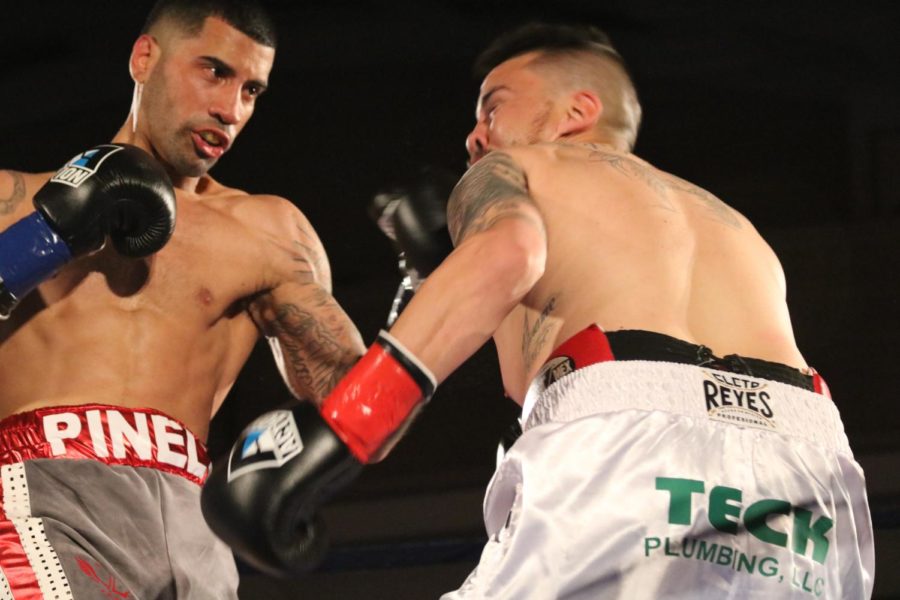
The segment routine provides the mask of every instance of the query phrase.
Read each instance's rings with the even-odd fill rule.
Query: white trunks
[[[691,364],[697,346],[648,332],[637,332],[638,348],[621,347],[630,360],[620,360],[614,343],[609,356],[585,358],[583,349],[569,347],[568,356],[556,352],[537,381],[526,405],[524,432],[504,458],[488,487],[484,509],[488,540],[479,564],[460,589],[442,598],[564,599],[761,598],[831,598],[845,600],[870,598],[873,582],[874,556],[872,530],[862,470],[853,459],[839,416],[820,379],[775,363],[700,355],[701,361],[717,369]],[[640,346],[649,346],[653,361],[632,359],[641,354]],[[769,375],[782,381],[742,374],[748,370]],[[660,340],[663,355],[670,354],[675,362],[659,361]],[[581,336],[596,342],[599,328]],[[741,368],[741,374],[718,369],[730,366]]]

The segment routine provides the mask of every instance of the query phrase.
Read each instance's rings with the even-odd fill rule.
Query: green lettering
[[[733,551],[730,547],[724,546],[720,546],[718,555],[716,561],[720,565],[727,565],[731,564]]]
[[[771,577],[778,574],[778,560],[774,557],[768,556],[763,558],[759,561],[758,572],[764,576]]]
[[[825,583],[823,578],[817,578],[814,585],[814,591],[816,596],[819,597],[821,596],[824,590]]]
[[[748,573],[753,574],[757,558],[755,555],[749,556],[743,553],[740,553],[738,558],[737,565],[737,571],[746,570]]]
[[[782,547],[787,547],[787,534],[770,528],[767,522],[767,516],[774,514],[789,515],[792,507],[789,502],[773,499],[764,499],[751,504],[744,513],[744,522],[749,532],[762,541]]]
[[[700,560],[705,560],[709,562],[713,562],[718,545],[716,543],[712,543],[707,549],[706,540],[700,540],[699,545],[699,549],[696,557]]]
[[[646,537],[645,540],[645,557],[649,556],[651,550],[657,549],[661,546],[661,542],[659,538],[655,537]]]
[[[729,504],[729,501],[741,502],[742,494],[741,490],[724,486],[716,486],[711,491],[709,497],[709,519],[711,524],[719,531],[736,535],[738,530],[737,518],[740,514],[740,505]],[[729,515],[735,517],[735,520],[728,519]]]
[[[704,482],[690,479],[656,477],[656,489],[668,491],[670,495],[670,501],[668,515],[668,524],[676,524],[689,525],[691,521],[691,493],[704,493]]]
[[[811,525],[812,512],[795,506],[794,510],[793,551],[804,556],[808,542],[811,538],[813,542],[813,548],[812,559],[824,565],[829,547],[829,541],[824,535],[833,527],[833,520],[824,516],[820,517],[815,523]]]

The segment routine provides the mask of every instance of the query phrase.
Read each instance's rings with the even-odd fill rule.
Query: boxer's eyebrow
[[[213,67],[220,71],[221,75],[228,77],[235,75],[236,71],[232,66],[213,56],[199,56],[200,60],[204,61]]]
[[[201,56],[200,59],[217,69],[222,77],[232,77],[236,75],[236,70],[230,65],[220,59],[213,56]],[[255,86],[259,89],[259,94],[262,94],[268,87],[268,83],[266,82],[255,79],[250,79],[245,83]]]
[[[508,86],[500,84],[500,85],[495,86],[481,96],[476,105],[476,118],[477,120],[478,113],[488,102],[493,95],[497,92],[503,90],[508,89]]]

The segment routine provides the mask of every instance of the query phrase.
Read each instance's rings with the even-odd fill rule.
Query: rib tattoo
[[[522,351],[525,367],[529,369],[544,346],[553,328],[547,320],[550,315],[556,307],[557,297],[552,295],[533,324],[529,324],[528,311],[525,311],[523,328]]]

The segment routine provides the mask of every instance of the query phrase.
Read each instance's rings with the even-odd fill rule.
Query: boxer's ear
[[[160,55],[160,48],[156,39],[152,36],[148,34],[143,34],[138,37],[133,46],[129,61],[129,71],[133,80],[137,83],[144,83],[147,79],[158,59]]]
[[[578,90],[570,94],[566,100],[564,117],[559,122],[557,133],[560,137],[566,137],[578,134],[591,129],[597,124],[603,112],[603,103],[595,92],[588,90]]]

